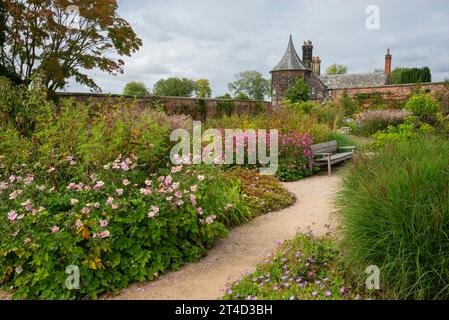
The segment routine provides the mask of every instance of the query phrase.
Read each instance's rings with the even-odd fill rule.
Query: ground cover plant
[[[345,271],[339,263],[339,255],[334,239],[328,235],[316,237],[310,233],[306,234],[299,234],[293,239],[280,244],[276,253],[266,258],[258,264],[254,272],[243,275],[234,282],[228,284],[223,299],[228,300],[314,300],[335,300],[364,299],[375,296],[346,280]]]
[[[338,200],[342,237],[341,247],[345,262],[357,272],[371,265],[380,267],[381,287],[386,298],[401,299],[445,299],[449,298],[448,257],[449,185],[449,143],[444,139],[428,136],[420,137],[416,136],[407,140],[399,140],[377,149],[374,155],[358,158],[345,177]]]

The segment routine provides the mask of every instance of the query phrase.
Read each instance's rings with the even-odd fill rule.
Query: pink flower
[[[184,203],[180,198],[177,202],[176,200],[176,204],[179,206],[183,205]]]
[[[165,180],[165,185],[168,186],[172,183],[172,178],[170,175],[166,177]]]
[[[56,168],[52,167],[47,170],[48,173],[52,173],[55,169]]]
[[[124,186],[126,186],[130,184],[131,183],[128,179],[124,179],[122,182]]]
[[[21,266],[17,266],[15,269],[15,271],[18,275],[19,274],[23,272],[23,268]]]
[[[102,181],[97,181],[95,185],[93,187],[94,190],[99,190],[104,186],[104,182]]]
[[[53,226],[51,229],[52,233],[56,233],[61,229],[57,226]]]
[[[13,233],[12,232],[12,237],[16,237],[20,231],[20,228],[17,230]]]
[[[159,210],[160,210],[158,206],[151,205],[151,211],[155,213],[155,214],[159,212]]]
[[[161,177],[158,177],[158,181],[162,183],[163,182],[165,178],[163,176],[159,176]]]
[[[195,195],[191,194],[190,195],[190,200],[193,206],[196,206],[197,203]]]
[[[175,193],[175,195],[176,197],[181,198],[182,196],[182,192],[178,191]]]
[[[83,222],[79,219],[77,219],[75,223],[76,227],[79,228],[82,226],[83,226]]]
[[[121,196],[123,194],[124,190],[122,189],[117,189],[115,190],[118,195]]]
[[[9,198],[10,200],[14,200],[18,195],[22,194],[22,190],[17,190],[13,191],[10,195],[9,193]]]
[[[99,231],[98,236],[102,238],[106,238],[110,236],[110,232],[107,230],[101,232],[100,233]]]
[[[166,196],[166,201],[171,201],[173,198],[173,196],[168,196],[167,198]]]
[[[203,175],[198,175],[198,179],[199,181],[203,181],[205,178],[205,176]]]
[[[116,204],[114,204],[110,207],[114,210],[115,210],[119,208],[120,207]]]
[[[152,219],[153,217],[154,219],[155,213],[153,212],[149,212],[148,214],[148,218]]]
[[[145,185],[147,186],[151,186],[152,182],[151,180],[145,180]]]
[[[78,203],[80,201],[78,199],[72,198],[70,201],[72,205],[74,205]]]
[[[203,215],[203,210],[200,206],[197,210],[197,211],[199,215]]]
[[[140,191],[140,193],[146,195],[150,195],[152,194],[152,190],[149,188],[141,188]]]
[[[107,205],[112,205],[113,203],[114,198],[110,197],[109,196],[106,202]]]
[[[32,241],[31,240],[30,238],[26,238],[24,241],[24,244],[27,244]]]
[[[206,223],[209,224],[213,223],[216,217],[215,215],[211,216],[210,216],[206,218]]]
[[[190,187],[191,192],[196,192],[198,188],[197,185],[194,185]]]
[[[15,220],[16,220],[17,216],[18,216],[16,212],[13,210],[11,210],[8,214],[8,218],[11,222]]]
[[[85,207],[81,209],[82,213],[86,215],[90,213],[90,208],[86,207]]]
[[[108,221],[104,220],[100,220],[99,223],[100,227],[106,227],[108,225]]]

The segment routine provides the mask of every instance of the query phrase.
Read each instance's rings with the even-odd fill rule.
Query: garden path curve
[[[180,271],[165,274],[155,281],[134,284],[116,296],[103,298],[121,299],[166,300],[176,299],[187,300],[194,299],[203,300],[220,298],[224,293],[225,284],[230,280],[235,280],[240,274],[246,271],[253,271],[257,263],[264,257],[274,252],[276,248],[276,242],[292,238],[299,231],[307,231],[309,227],[316,234],[323,234],[335,230],[335,220],[332,216],[333,206],[332,201],[341,179],[340,170],[336,170],[332,177],[322,174],[296,182],[284,183],[285,188],[296,195],[298,201],[292,206],[282,210],[257,217],[251,221],[230,231],[227,237],[218,241],[205,257],[198,262],[186,264]]]

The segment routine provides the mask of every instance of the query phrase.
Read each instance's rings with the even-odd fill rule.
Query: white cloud
[[[314,44],[314,54],[322,58],[322,70],[332,63],[342,63],[349,67],[350,72],[372,72],[377,68],[383,68],[386,49],[390,48],[393,55],[393,66],[429,66],[433,72],[433,79],[437,81],[449,76],[449,33],[446,26],[449,16],[449,4],[446,0],[420,1],[399,0],[395,1],[381,0],[285,0],[279,1],[271,0],[188,0],[154,0],[150,1],[122,0],[118,2],[120,14],[131,23],[136,32],[143,40],[143,47],[130,58],[126,57],[124,74],[113,77],[96,71],[90,73],[105,92],[119,93],[128,81],[143,81],[150,88],[159,79],[173,76],[210,79],[214,95],[221,95],[227,91],[227,83],[233,80],[236,73],[246,70],[260,70],[268,79],[270,69],[275,66],[285,50],[289,34],[293,34],[296,49],[301,56],[302,40],[312,40]],[[381,19],[380,30],[366,30],[365,25],[366,15],[365,8],[372,4],[379,5]],[[75,91],[89,90],[73,83],[68,90]]]

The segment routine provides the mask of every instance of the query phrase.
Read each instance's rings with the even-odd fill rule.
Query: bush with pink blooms
[[[313,142],[312,135],[300,133],[294,130],[289,131],[284,133],[280,133],[279,138],[279,167],[277,173],[277,175],[281,181],[296,181],[308,176],[312,173],[310,170],[309,165],[313,158],[310,146]]]
[[[59,169],[36,163],[32,166],[16,165],[14,171],[2,165],[0,172],[0,236],[2,240],[0,246],[0,281],[6,289],[12,287],[16,298],[66,299],[88,297],[95,298],[101,292],[114,292],[127,286],[130,282],[153,279],[166,270],[179,268],[185,261],[194,261],[204,254],[217,238],[226,234],[226,228],[217,218],[220,210],[212,207],[222,195],[217,195],[210,186],[213,168],[196,168],[186,165],[164,170],[160,175],[147,175],[139,171],[136,159],[131,157],[120,157],[96,172],[65,183],[58,183],[55,178]],[[79,290],[66,289],[66,268],[71,265],[79,267],[81,284]]]

